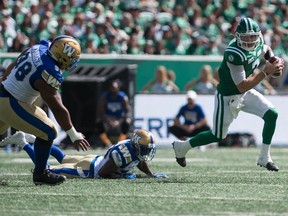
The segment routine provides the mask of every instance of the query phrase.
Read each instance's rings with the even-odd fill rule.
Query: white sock
[[[269,161],[271,160],[270,153],[270,146],[269,144],[265,144],[263,143],[261,147],[260,156],[261,157],[269,159],[267,160]]]

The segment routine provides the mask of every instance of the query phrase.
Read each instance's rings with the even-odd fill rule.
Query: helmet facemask
[[[77,67],[78,64],[80,59],[74,58],[69,62],[71,62],[70,65],[66,66],[66,71],[69,72],[73,70]]]
[[[133,135],[131,139],[133,145],[135,146],[136,150],[136,154],[138,158],[142,161],[144,161],[148,162],[152,160],[155,155],[156,151],[155,140],[151,132],[141,129],[139,130],[137,130]]]
[[[155,144],[151,144],[145,145],[139,144],[135,146],[138,148],[138,153],[137,157],[142,161],[146,161],[147,162],[151,161],[154,157],[156,152]]]
[[[236,31],[236,37],[238,46],[242,48],[247,51],[252,51],[256,49],[259,45],[261,43],[261,39],[262,35],[261,32],[241,33],[237,33]]]

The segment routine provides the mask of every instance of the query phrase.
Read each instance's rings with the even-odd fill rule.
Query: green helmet
[[[262,35],[259,26],[255,21],[250,18],[241,18],[237,26],[235,33],[236,38],[237,42],[237,45],[247,51],[252,51],[256,49],[262,42]]]

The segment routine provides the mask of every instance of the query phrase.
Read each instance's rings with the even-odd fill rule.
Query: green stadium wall
[[[155,77],[155,73],[156,69],[159,65],[163,65],[169,70],[173,70],[176,75],[176,83],[182,92],[184,91],[184,87],[189,81],[198,77],[200,72],[201,67],[205,64],[211,65],[212,69],[219,67],[221,62],[222,58],[221,56],[165,56],[143,55],[113,55],[107,54],[104,55],[82,54],[81,59],[79,64],[95,64],[99,65],[120,64],[136,64],[138,68],[136,78],[136,92],[140,92],[143,87],[147,82]],[[18,56],[18,53],[0,53],[0,64],[6,67]]]

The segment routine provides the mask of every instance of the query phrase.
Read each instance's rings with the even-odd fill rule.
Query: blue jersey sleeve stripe
[[[89,178],[94,178],[94,167],[95,161],[98,160],[96,159],[100,157],[98,156],[97,156],[91,161],[89,171]]]
[[[135,153],[132,146],[131,142],[128,142],[125,144],[129,150],[130,153],[132,158],[132,161],[138,160],[138,158]]]
[[[123,168],[127,166],[126,161],[123,155],[123,154],[119,148],[119,146],[118,146],[114,149],[112,149],[117,151],[119,156],[121,157],[122,165],[121,164],[120,168]],[[111,156],[111,153],[110,154]]]

